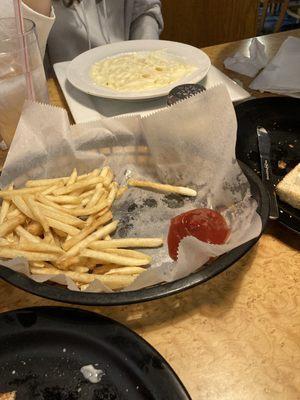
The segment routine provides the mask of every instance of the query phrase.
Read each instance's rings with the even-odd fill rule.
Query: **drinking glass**
[[[0,18],[0,135],[8,147],[12,141],[20,116],[24,102],[27,96],[26,78],[24,66],[24,49],[22,49],[21,43],[23,36],[29,59],[29,70],[33,85],[35,100],[44,103],[48,103],[48,95],[47,86],[43,64],[33,21],[24,18],[24,35],[18,33],[16,23],[14,18]]]

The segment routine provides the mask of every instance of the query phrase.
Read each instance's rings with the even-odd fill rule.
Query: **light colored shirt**
[[[64,7],[63,1],[53,1],[53,8],[49,17],[39,14],[23,4],[24,17],[33,20],[35,24],[42,55],[44,57],[46,43],[51,64],[58,62],[70,60],[88,49],[109,43],[133,39],[158,39],[163,26],[160,0],[83,0],[79,3],[75,1],[72,7]],[[13,17],[13,0],[0,0],[0,17]]]
[[[77,55],[91,48],[110,43],[132,39],[158,39],[163,26],[160,4],[160,0],[83,0],[79,3],[75,1],[72,7],[66,8],[61,1],[54,1],[53,3],[56,20],[50,33],[48,41],[48,49],[51,62],[56,62],[69,60],[73,58]]]

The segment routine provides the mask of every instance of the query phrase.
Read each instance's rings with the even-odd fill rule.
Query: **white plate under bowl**
[[[71,61],[67,70],[67,79],[78,89],[84,92],[95,96],[113,99],[124,100],[142,100],[165,96],[169,93],[172,88],[178,85],[186,83],[197,83],[205,77],[211,65],[209,57],[202,51],[192,46],[177,42],[158,40],[130,40],[101,46],[87,51],[81,54]],[[156,89],[141,91],[122,92],[99,86],[93,82],[90,76],[90,70],[92,65],[97,62],[106,58],[130,52],[152,51],[154,50],[164,50],[169,54],[181,57],[188,63],[195,66],[196,70],[170,85]]]

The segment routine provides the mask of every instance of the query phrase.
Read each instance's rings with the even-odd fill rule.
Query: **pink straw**
[[[35,96],[32,78],[30,68],[28,50],[26,42],[26,38],[24,34],[25,32],[21,6],[21,0],[14,0],[14,8],[17,31],[20,36],[20,45],[22,52],[23,70],[25,75],[27,92],[27,98],[33,101],[35,100]]]

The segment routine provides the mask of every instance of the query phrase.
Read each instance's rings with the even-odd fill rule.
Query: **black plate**
[[[235,107],[238,121],[238,136],[236,150],[237,158],[241,160],[260,176],[260,164],[256,131],[256,127],[260,125],[267,129],[271,134],[271,153],[272,171],[277,183],[293,168],[300,162],[300,100],[286,97],[270,97],[268,98],[254,99],[240,104]],[[279,209],[280,209],[279,222],[298,233],[300,233],[300,211],[287,204],[278,199]],[[287,164],[285,169],[280,169],[277,162],[281,160]]]
[[[17,400],[142,400],[190,400],[190,397],[175,373],[163,358],[147,342],[124,326],[110,319],[97,314],[77,309],[54,307],[39,307],[8,312],[0,315],[0,393],[17,390]],[[84,378],[80,371],[81,367],[91,364],[105,373],[99,383],[91,383]]]
[[[135,291],[108,293],[88,293],[71,291],[62,287],[48,283],[37,283],[23,275],[4,267],[0,267],[0,277],[12,284],[24,290],[39,296],[68,303],[87,305],[114,305],[129,304],[152,300],[174,294],[203,283],[217,275],[229,267],[243,256],[257,241],[258,237],[221,256],[211,263],[200,270],[186,277],[173,282],[158,285]],[[253,171],[243,163],[240,164],[250,183],[252,195],[258,202],[258,211],[262,220],[263,230],[267,222],[269,213],[269,205],[268,196],[261,181]]]

